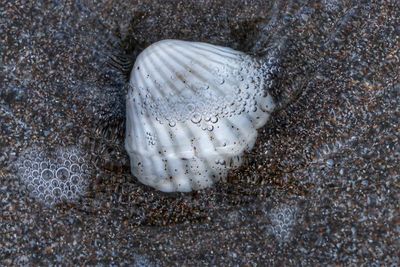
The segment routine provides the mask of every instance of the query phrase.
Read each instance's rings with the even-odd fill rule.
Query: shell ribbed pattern
[[[240,166],[243,153],[253,148],[257,135],[257,129],[265,124],[274,108],[273,100],[264,87],[264,71],[262,65],[250,56],[232,49],[204,43],[173,40],[163,40],[148,47],[138,56],[131,74],[130,83],[131,87],[127,97],[127,114],[125,147],[130,157],[132,173],[143,183],[165,192],[198,190],[210,186],[215,182],[226,177],[230,169]]]

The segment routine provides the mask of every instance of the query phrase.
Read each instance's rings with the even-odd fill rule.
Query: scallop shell
[[[265,86],[265,70],[257,60],[247,54],[228,48],[205,43],[174,40],[164,40],[153,44],[144,50],[137,58],[130,76],[130,87],[127,98],[127,110],[125,147],[130,157],[132,174],[145,184],[165,192],[181,191],[185,192],[205,188],[226,177],[230,169],[240,166],[243,153],[252,149],[257,137],[257,129],[265,124],[274,108],[274,103]]]

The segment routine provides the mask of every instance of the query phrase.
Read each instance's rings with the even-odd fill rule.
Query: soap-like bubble
[[[35,147],[25,151],[17,162],[17,166],[18,174],[25,185],[31,196],[38,200],[46,205],[50,206],[64,202],[75,202],[86,192],[89,184],[91,169],[88,164],[83,152],[76,148],[59,148],[54,152],[45,153],[39,148]]]
[[[272,233],[277,239],[280,243],[288,241],[291,238],[292,230],[296,222],[297,214],[297,206],[292,206],[284,205],[274,209],[269,212],[268,216],[271,220],[271,224],[270,229]]]
[[[57,169],[56,173],[56,177],[60,180],[64,182],[66,182],[68,179],[70,175],[68,169],[64,167],[61,167]]]
[[[80,166],[77,164],[72,164],[70,167],[70,171],[73,172],[79,172],[81,170],[81,166]]]
[[[200,122],[202,118],[201,114],[197,113],[194,113],[191,120],[192,122],[197,124],[198,123]]]
[[[47,181],[53,178],[54,176],[54,175],[52,171],[48,169],[44,169],[41,174],[42,179],[46,180]],[[38,177],[38,175],[33,175],[36,177]]]

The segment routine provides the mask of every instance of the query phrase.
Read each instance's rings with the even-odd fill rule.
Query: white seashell
[[[147,47],[137,58],[129,80],[131,86],[127,98],[127,111],[125,147],[130,157],[132,173],[143,183],[165,192],[181,191],[185,192],[205,188],[226,177],[230,169],[240,165],[243,153],[252,149],[257,137],[257,130],[266,123],[275,105],[264,84],[265,71],[257,60],[252,57],[229,48],[204,43],[173,40],[164,40]]]

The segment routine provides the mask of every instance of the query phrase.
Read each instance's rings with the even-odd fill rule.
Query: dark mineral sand
[[[398,266],[400,245],[399,189],[400,47],[400,13],[398,1],[349,1],[335,0],[313,1],[150,1],[53,1],[0,1],[0,265],[44,265],[223,266],[233,265],[260,266],[312,266],[341,265]],[[256,146],[241,169],[233,171],[226,182],[195,193],[164,194],[142,185],[129,173],[129,164],[123,148],[126,72],[137,53],[151,43],[165,38],[201,41],[227,46],[267,58],[273,53],[280,67],[273,92],[282,106],[261,131]],[[50,154],[60,147],[80,147],[93,169],[88,193],[78,202],[49,206],[30,196],[14,166],[32,147]]]

